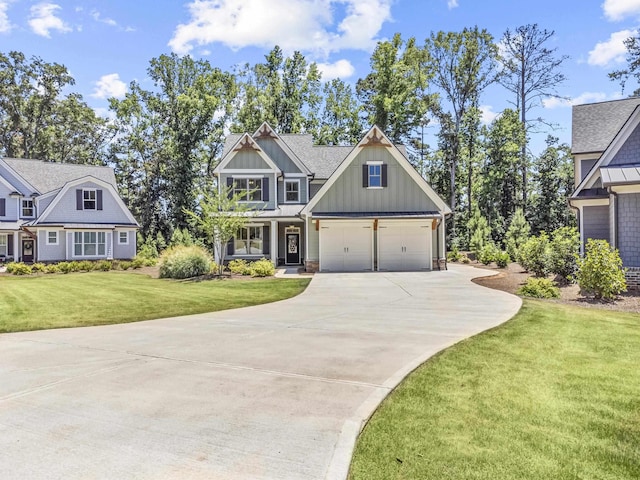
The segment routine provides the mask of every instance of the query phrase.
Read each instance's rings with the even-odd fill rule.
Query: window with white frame
[[[300,182],[297,178],[296,180],[284,180],[285,194],[285,199],[284,197],[285,202],[300,203]]]
[[[128,243],[129,235],[129,232],[125,231],[120,231],[118,234],[118,244],[123,245],[129,244]]]
[[[239,195],[240,201],[261,201],[263,197],[262,194],[262,178],[233,178],[233,195]]]
[[[74,232],[74,256],[78,257],[87,256],[87,257],[94,256],[104,256],[106,251],[106,232]]]
[[[58,245],[58,231],[47,231],[46,234],[46,244],[49,245]]]
[[[97,210],[97,202],[96,189],[83,189],[83,210]]]
[[[261,255],[263,252],[263,240],[262,236],[263,228],[260,226],[250,226],[240,229],[235,239],[234,251],[235,255]]]
[[[34,217],[34,201],[31,199],[23,199],[21,204],[22,208],[22,215],[21,215],[23,218]]]
[[[8,238],[7,234],[0,234],[0,256],[6,257],[8,253]]]
[[[369,173],[368,184],[369,187],[382,187],[382,164],[369,164],[368,169]]]

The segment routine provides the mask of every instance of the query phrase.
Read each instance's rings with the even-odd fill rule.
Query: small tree
[[[515,261],[519,261],[519,251],[529,238],[531,229],[523,213],[522,209],[517,209],[512,217],[509,227],[506,233],[506,249],[511,259]]]
[[[187,210],[184,211],[189,217],[208,245],[213,248],[214,255],[218,263],[218,274],[223,275],[227,244],[248,221],[257,214],[257,210],[250,205],[241,201],[245,194],[233,194],[232,187],[226,186],[217,191],[209,192],[202,192],[198,208],[195,212]]]
[[[470,240],[469,249],[476,255],[476,259],[478,259],[480,252],[485,245],[491,241],[491,230],[487,221],[486,218],[481,215],[479,209],[475,207],[473,214],[468,223],[468,227],[470,234]]]
[[[591,293],[598,299],[602,299],[613,300],[619,294],[627,290],[625,275],[620,256],[618,250],[612,248],[606,240],[600,240],[588,239],[585,249],[585,257],[578,262],[578,268],[577,279],[581,290],[588,294]]]
[[[580,243],[578,231],[572,227],[561,227],[553,232],[550,247],[549,257],[551,273],[558,275],[565,281],[573,281],[577,270],[577,263]]]
[[[544,231],[538,237],[530,237],[520,250],[519,262],[523,268],[539,277],[544,277],[550,272],[550,244],[548,236]]]

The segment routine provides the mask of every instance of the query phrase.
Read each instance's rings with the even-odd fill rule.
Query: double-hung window
[[[97,210],[97,198],[95,189],[83,189],[83,210]]]
[[[118,232],[118,244],[123,245],[124,245],[128,244],[129,232],[125,231],[122,231]]]
[[[362,172],[363,176],[362,180],[364,188],[378,189],[387,187],[387,177],[388,165],[380,161],[369,161],[362,165]]]
[[[58,245],[58,231],[47,231],[46,244],[49,245]]]
[[[262,178],[233,178],[233,195],[239,195],[240,201],[262,201],[263,197],[262,192]]]
[[[6,234],[0,234],[0,256],[5,257],[8,255],[8,235]]]
[[[22,208],[22,215],[21,215],[23,218],[27,218],[34,217],[34,201],[30,199],[23,199],[21,204]]]
[[[106,251],[106,232],[74,232],[74,256],[81,257],[104,256]]]
[[[263,240],[262,236],[263,228],[260,226],[250,226],[240,229],[235,239],[234,251],[235,255],[261,255],[263,252]]]
[[[369,175],[369,179],[368,186],[371,187],[382,187],[382,164],[368,164]]]
[[[284,180],[285,194],[285,202],[298,203],[300,202],[300,181],[296,179],[296,180]]]

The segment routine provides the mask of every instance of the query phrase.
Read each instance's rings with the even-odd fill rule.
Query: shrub
[[[45,273],[49,274],[58,273],[61,271],[58,264],[48,264],[45,269]]]
[[[176,246],[180,245],[185,246],[190,246],[194,244],[194,240],[191,234],[188,229],[184,229],[176,228],[173,232],[170,241],[170,246]]]
[[[496,264],[499,268],[505,268],[507,267],[511,260],[509,253],[506,251],[498,251],[495,256],[495,260],[494,260]]]
[[[470,263],[470,259],[469,258],[465,253],[461,253],[460,256],[461,257],[460,259],[461,263],[465,264],[469,264]]]
[[[485,265],[489,265],[490,263],[494,262],[499,251],[493,242],[489,242],[484,245],[481,249],[478,256],[478,260]]]
[[[95,270],[108,271],[112,269],[113,267],[113,262],[109,260],[100,260],[94,264]]]
[[[530,277],[524,285],[518,289],[517,294],[524,296],[536,298],[558,298],[560,295],[560,290],[552,280],[545,278],[538,278]]]
[[[599,298],[611,300],[627,289],[625,275],[622,265],[622,261],[620,257],[617,249],[612,249],[607,241],[601,240],[588,239],[585,249],[585,257],[578,262],[577,280],[581,290],[588,294],[593,294],[595,298]]]
[[[266,259],[265,257],[250,264],[250,273],[252,277],[262,277],[273,276],[275,273],[275,268],[272,262]]]
[[[73,272],[77,272],[81,271],[81,266],[82,268],[81,262],[76,261],[73,261],[69,262],[69,271]]]
[[[22,262],[9,263],[7,267],[6,272],[14,275],[28,275],[32,274],[32,267]]]
[[[157,245],[155,240],[150,236],[142,243],[141,243],[137,253],[137,258],[146,259],[157,259],[159,256]]]
[[[461,255],[459,251],[458,246],[454,244],[449,252],[448,251],[447,257],[448,261],[453,262],[457,262],[461,260]]]
[[[46,268],[46,265],[42,263],[35,263],[31,265],[32,272],[34,273],[45,272]]]
[[[576,228],[570,227],[562,227],[553,232],[550,246],[549,259],[549,266],[550,272],[559,276],[566,281],[573,281],[578,267],[578,262],[580,243],[579,234]]]
[[[549,239],[544,231],[537,237],[532,237],[521,247],[519,254],[519,259],[520,263],[525,270],[531,272],[540,277],[546,276],[550,270],[550,259],[549,261],[550,250]]]
[[[120,261],[119,264],[120,269],[124,270],[125,271],[131,268],[132,268],[132,262],[130,261]]]
[[[160,278],[170,278],[181,279],[194,277],[210,273],[212,261],[207,251],[201,247],[195,246],[185,247],[187,246],[175,246],[164,251],[160,261]]]
[[[96,269],[96,263],[88,260],[84,260],[82,261],[76,263],[78,263],[78,267],[77,267],[79,271],[91,271],[95,269]]]
[[[138,269],[143,267],[144,265],[145,267],[145,260],[141,258],[137,257],[131,262],[132,269]]]
[[[71,268],[71,263],[69,262],[61,262],[57,264],[59,271],[65,274],[69,273],[72,271]]]
[[[521,209],[517,209],[512,218],[508,229],[505,236],[505,243],[507,252],[513,261],[519,261],[519,254],[520,250],[530,237],[530,227]]]
[[[229,271],[233,274],[244,275],[251,275],[251,270],[249,264],[243,259],[235,259],[228,262],[228,267]]]

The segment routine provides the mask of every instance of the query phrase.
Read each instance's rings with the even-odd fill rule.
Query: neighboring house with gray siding
[[[136,233],[139,225],[123,202],[118,193],[113,169],[107,167],[56,163],[37,160],[2,158],[0,162],[0,260],[10,259],[27,262],[49,262],[71,260],[132,259],[136,254]]]
[[[569,203],[577,210],[580,233],[583,248],[588,238],[604,239],[619,250],[624,266],[628,268],[627,278],[631,286],[638,286],[640,278],[640,97],[574,106],[572,124],[572,152],[574,156],[575,176],[575,189]]]
[[[309,271],[436,270],[445,265],[445,219],[452,211],[411,165],[402,146],[393,145],[378,127],[373,127],[356,146],[314,146],[311,135],[277,134],[266,122],[253,134],[232,134],[227,137],[220,162],[214,171],[220,187],[227,186],[237,193],[245,192],[245,201],[260,211],[228,244],[226,259],[255,259],[265,257],[277,265],[303,265]]]

